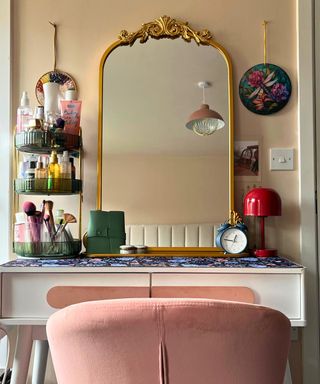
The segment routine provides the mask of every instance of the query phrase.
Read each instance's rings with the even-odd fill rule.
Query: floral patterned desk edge
[[[1,265],[1,267],[9,268],[12,267],[156,267],[169,268],[173,267],[196,268],[301,268],[302,266],[287,259],[278,257],[262,258],[249,257],[241,258],[203,258],[197,257],[193,258],[187,257],[125,257],[100,258],[80,258],[60,259],[48,259],[50,258],[34,259],[20,258]]]

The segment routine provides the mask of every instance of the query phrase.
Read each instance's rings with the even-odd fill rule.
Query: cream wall
[[[268,218],[267,239],[268,245],[278,247],[282,255],[299,260],[299,224],[298,175],[297,164],[292,172],[269,172],[268,167],[268,152],[270,147],[290,147],[297,148],[296,35],[296,16],[295,3],[291,0],[260,2],[252,0],[200,0],[196,4],[191,0],[173,2],[166,0],[159,2],[143,0],[121,2],[98,0],[91,1],[77,0],[64,1],[60,0],[14,0],[13,5],[13,37],[14,49],[13,53],[14,109],[18,104],[21,92],[26,89],[33,95],[35,83],[42,74],[53,68],[52,37],[52,27],[48,24],[49,20],[58,23],[58,68],[70,73],[78,83],[83,104],[82,125],[85,150],[84,165],[84,227],[87,221],[89,210],[95,208],[97,138],[98,92],[98,71],[100,58],[107,46],[113,42],[121,30],[136,31],[141,24],[165,14],[184,20],[188,20],[195,29],[207,28],[212,31],[216,39],[226,47],[233,60],[235,77],[235,129],[237,138],[258,137],[262,140],[262,185],[275,188],[281,195],[283,203],[283,214],[281,218]],[[270,21],[268,36],[268,60],[284,68],[291,78],[293,87],[292,97],[289,103],[282,111],[270,116],[260,116],[247,111],[239,101],[237,87],[242,74],[251,66],[263,61],[262,32],[262,20]],[[238,195],[248,187],[247,183],[237,184]],[[33,96],[30,101],[35,105],[36,101]],[[299,155],[296,149],[295,154],[296,160]]]
[[[102,200],[105,204],[102,209],[111,210],[124,210],[126,214],[126,224],[155,224],[208,223],[222,223],[228,215],[229,200],[228,195],[228,155],[209,156],[137,155],[109,155],[105,160],[107,177],[104,179]]]

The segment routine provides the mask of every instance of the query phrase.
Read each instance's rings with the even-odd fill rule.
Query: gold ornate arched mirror
[[[99,81],[98,183],[97,209],[125,211],[127,224],[220,223],[228,219],[233,223],[235,219],[234,205],[233,144],[234,139],[232,69],[230,57],[224,48],[213,39],[209,31],[195,31],[187,24],[165,16],[141,26],[137,32],[121,31],[118,40],[107,49],[101,59]],[[205,92],[206,103],[223,117],[226,126],[209,136],[199,136],[185,126],[188,116],[198,108],[202,100],[202,91],[197,86],[198,81],[207,81],[211,85]]]

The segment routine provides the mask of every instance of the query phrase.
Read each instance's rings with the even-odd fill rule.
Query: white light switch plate
[[[270,170],[292,170],[294,169],[293,164],[293,156],[294,150],[291,148],[271,148],[270,151]]]

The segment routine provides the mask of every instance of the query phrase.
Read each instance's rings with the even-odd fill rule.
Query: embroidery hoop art
[[[77,86],[75,81],[68,73],[57,70],[53,70],[46,73],[40,77],[36,84],[35,91],[36,97],[40,105],[44,105],[44,97],[43,84],[48,82],[57,83],[59,84],[60,94],[64,95],[66,90],[73,89],[77,91]]]
[[[48,82],[55,83],[59,83],[59,90],[62,95],[64,95],[65,91],[71,89],[77,91],[77,86],[75,80],[67,73],[56,69],[57,45],[57,25],[54,23],[49,21],[49,25],[50,23],[54,29],[53,42],[53,50],[54,54],[53,61],[53,70],[45,73],[40,78],[37,82],[35,88],[35,94],[38,101],[40,105],[44,105],[44,97],[43,84]]]
[[[243,104],[247,109],[256,114],[267,115],[275,113],[281,110],[288,102],[290,98],[292,89],[290,78],[284,70],[275,64],[267,63],[263,63],[255,65],[245,72],[240,81],[239,86],[239,92],[240,98]]]

